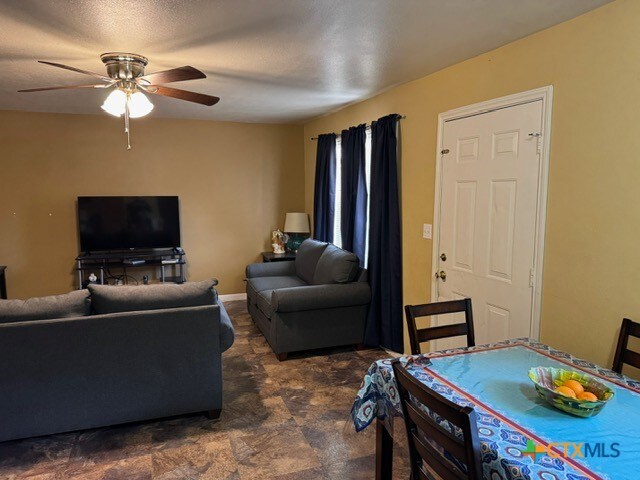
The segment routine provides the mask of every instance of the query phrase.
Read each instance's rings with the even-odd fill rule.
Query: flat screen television
[[[78,198],[78,215],[81,252],[117,250],[171,248],[180,246],[179,205],[177,196],[84,196]]]

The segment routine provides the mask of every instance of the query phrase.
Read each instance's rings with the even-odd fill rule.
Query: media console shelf
[[[139,268],[155,268],[160,267],[160,282],[169,282],[182,283],[186,282],[185,273],[185,266],[186,262],[184,250],[171,248],[172,249],[159,249],[144,251],[125,251],[90,253],[82,254],[76,258],[78,279],[78,288],[82,289],[85,278],[85,273],[95,273],[100,284],[104,284],[106,276],[110,274],[111,269],[124,271]],[[171,267],[179,272],[176,276],[166,276],[165,267]]]

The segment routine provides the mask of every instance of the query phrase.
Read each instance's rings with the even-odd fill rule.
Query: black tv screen
[[[165,248],[180,247],[179,205],[177,196],[156,196],[152,197],[134,196],[117,196],[95,197],[78,197],[78,212],[81,252],[113,250]]]

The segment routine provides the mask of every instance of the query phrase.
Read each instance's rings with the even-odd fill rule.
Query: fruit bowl
[[[534,384],[539,396],[555,407],[570,414],[581,417],[591,417],[597,415],[614,395],[614,391],[606,385],[586,374],[552,367],[536,367],[530,369],[528,375]],[[590,392],[596,395],[598,401],[580,400],[559,393],[556,389],[569,380],[575,380],[583,387],[586,392]]]

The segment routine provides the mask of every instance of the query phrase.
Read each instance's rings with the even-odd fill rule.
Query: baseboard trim
[[[237,301],[244,300],[248,299],[246,293],[235,293],[237,294],[233,294],[219,295],[219,299],[223,301]]]

